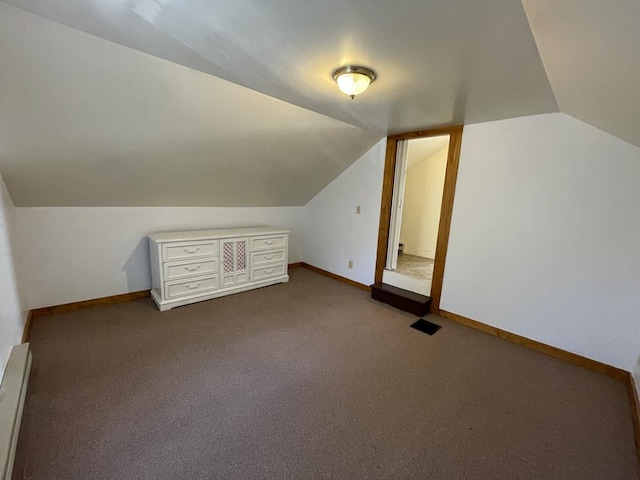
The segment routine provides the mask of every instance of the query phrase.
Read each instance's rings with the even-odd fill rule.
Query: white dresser
[[[175,307],[288,281],[288,243],[289,231],[267,227],[225,229],[155,233],[148,236],[149,240],[152,280],[151,296],[162,312]]]

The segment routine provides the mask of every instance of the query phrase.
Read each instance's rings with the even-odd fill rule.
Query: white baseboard
[[[11,352],[0,390],[0,480],[11,480],[12,472],[20,426],[32,359],[28,342],[14,347]]]

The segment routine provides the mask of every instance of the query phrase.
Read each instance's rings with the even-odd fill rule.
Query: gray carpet
[[[434,260],[429,258],[406,254],[402,254],[398,256],[396,272],[413,278],[431,281],[433,276]]]
[[[13,479],[402,479],[634,479],[639,474],[625,384],[443,319],[430,318],[444,327],[432,337],[408,327],[416,318],[369,299],[367,293],[303,269],[295,269],[289,283],[159,313],[149,299],[36,319],[32,333],[33,364]]]

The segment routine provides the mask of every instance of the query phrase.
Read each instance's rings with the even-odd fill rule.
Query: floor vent
[[[411,327],[421,332],[425,333],[429,335],[434,335],[437,331],[441,329],[441,326],[433,323],[424,319],[420,319],[411,325]]]
[[[0,388],[0,480],[11,480],[13,466],[23,407],[25,399],[32,359],[28,342],[14,347],[11,352]]]

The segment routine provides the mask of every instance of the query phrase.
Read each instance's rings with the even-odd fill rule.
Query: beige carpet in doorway
[[[408,276],[412,278],[431,281],[433,277],[434,260],[429,258],[408,254],[400,254],[398,257],[396,272],[403,275]]]

